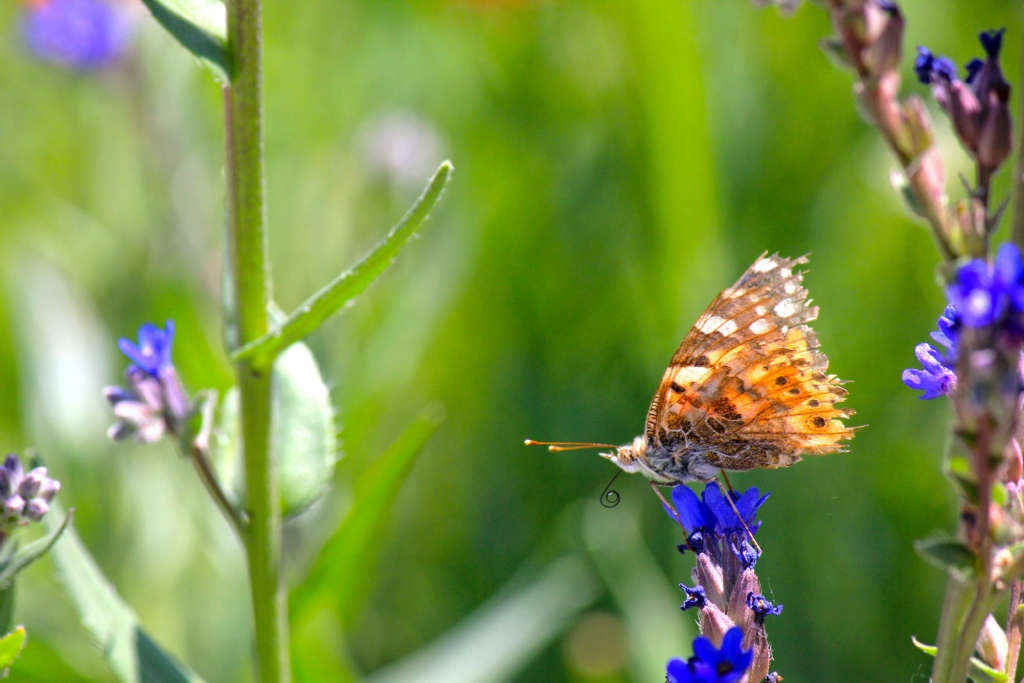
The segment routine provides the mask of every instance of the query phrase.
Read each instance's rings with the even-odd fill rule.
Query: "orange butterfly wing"
[[[699,448],[712,465],[731,470],[780,467],[795,463],[803,453],[823,454],[842,450],[842,441],[853,437],[854,430],[840,422],[855,412],[834,407],[847,396],[837,377],[827,375],[828,362],[813,331],[805,324],[817,317],[818,309],[807,302],[807,292],[802,286],[803,273],[792,270],[798,264],[807,263],[806,258],[787,259],[762,255],[731,288],[724,290],[700,317],[671,360],[649,410],[645,432],[648,443],[658,446]]]

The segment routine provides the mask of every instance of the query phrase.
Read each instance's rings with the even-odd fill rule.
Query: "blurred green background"
[[[340,680],[344,667],[380,682],[653,681],[669,655],[687,655],[694,617],[678,610],[692,560],[675,552],[680,536],[638,475],[618,479],[623,504],[607,511],[595,502],[615,470],[591,452],[553,454],[521,445],[524,438],[625,442],[639,432],[665,364],[701,309],[763,250],[812,255],[807,284],[822,313],[815,327],[863,425],[849,453],[806,461],[791,469],[737,475],[733,482],[773,492],[762,513],[760,577],[767,596],[786,607],[768,626],[779,673],[792,681],[926,680],[930,664],[909,642],[934,640],[943,576],[914,555],[912,540],[952,527],[954,500],[938,469],[948,404],[918,401],[899,379],[942,308],[930,236],[905,211],[888,181],[892,161],[876,135],[855,113],[850,75],[833,68],[816,44],[830,30],[823,10],[806,5],[790,18],[741,0],[424,1],[268,0],[265,4],[268,192],[275,298],[288,310],[366,251],[402,215],[442,158],[454,161],[455,180],[425,231],[375,287],[309,340],[333,389],[343,447],[335,494],[287,528],[288,569],[297,584],[346,504],[351,483],[428,406],[439,403],[447,417],[404,482],[384,538],[379,566],[359,567],[371,591],[354,621],[341,624],[327,608],[295,627],[295,668],[299,681]],[[109,444],[101,386],[119,381],[125,364],[113,343],[147,321],[177,321],[175,359],[189,388],[228,387],[232,377],[220,344],[219,298],[223,223],[221,94],[211,77],[139,7],[134,47],[115,68],[78,75],[32,59],[19,33],[19,3],[0,3],[0,446],[11,451],[36,446],[64,485],[61,493],[90,549],[153,636],[210,682],[250,680],[250,630],[243,555],[191,470],[166,443],[147,448]],[[955,174],[972,171],[926,91],[911,78],[912,47],[922,43],[963,63],[980,52],[976,32],[1008,25],[1005,67],[1011,83],[1019,78],[1021,6],[1009,0],[906,0],[905,88],[930,98],[954,198],[961,196]],[[31,642],[11,678],[18,681],[112,681],[46,560],[20,582],[17,621],[27,624]]]

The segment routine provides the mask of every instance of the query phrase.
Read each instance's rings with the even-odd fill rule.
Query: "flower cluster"
[[[33,0],[23,18],[23,33],[30,49],[39,58],[76,71],[93,70],[107,66],[114,62],[125,52],[133,32],[134,22],[125,3],[102,0]]]
[[[742,649],[743,633],[741,629],[733,627],[723,636],[721,649],[717,649],[711,641],[704,637],[697,637],[693,644],[694,655],[686,661],[676,658],[671,659],[667,666],[666,683],[733,683],[740,680],[751,665],[753,658],[753,651]]]
[[[1012,145],[1011,125],[1009,107],[1010,86],[1003,77],[999,61],[1004,29],[982,32],[979,37],[986,54],[986,60],[974,59],[966,65],[966,81],[959,80],[955,64],[948,58],[934,55],[926,48],[920,46],[914,68],[920,81],[931,86],[937,101],[950,118],[957,136],[965,148],[985,171],[991,174],[1008,158]]]
[[[1000,247],[992,265],[981,259],[974,259],[960,268],[954,281],[947,288],[948,305],[938,321],[938,331],[930,333],[933,339],[947,349],[945,355],[929,343],[917,345],[915,353],[923,368],[905,370],[901,379],[912,389],[925,391],[920,399],[931,399],[943,395],[951,395],[956,387],[956,368],[959,357],[959,336],[963,328],[992,328],[996,331],[1017,338],[1024,336],[1024,263],[1017,245],[1008,242]]]
[[[177,434],[192,410],[190,402],[171,360],[171,352],[174,330],[173,321],[167,321],[163,330],[149,323],[140,328],[138,345],[127,339],[119,339],[119,348],[134,363],[126,369],[126,387],[106,387],[103,394],[112,406],[117,420],[107,433],[110,438],[119,442],[130,437],[140,443],[150,443],[160,440],[166,433]]]
[[[26,473],[18,456],[10,453],[0,467],[0,504],[2,508],[0,523],[0,539],[6,536],[14,525],[22,525],[30,521],[38,521],[48,512],[50,503],[60,489],[59,482],[49,477],[46,467],[36,467]]]
[[[761,681],[769,674],[771,652],[764,630],[765,616],[780,614],[782,606],[775,606],[763,596],[754,569],[760,553],[750,544],[750,535],[758,530],[760,522],[755,519],[758,510],[768,498],[768,493],[762,496],[755,487],[741,494],[730,491],[728,499],[716,481],[708,484],[700,496],[686,486],[676,486],[672,492],[672,505],[665,506],[670,517],[681,525],[687,535],[687,544],[679,546],[680,551],[691,550],[696,553],[696,565],[693,571],[694,588],[680,584],[686,596],[682,609],[696,608],[700,610],[700,633],[714,643],[722,643],[724,651],[728,636],[737,639],[735,646],[737,653],[740,646],[750,653],[751,681]],[[687,681],[738,681],[742,672],[734,678],[706,678],[694,677],[677,679]]]

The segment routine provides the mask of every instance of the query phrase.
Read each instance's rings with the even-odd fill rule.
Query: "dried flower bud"
[[[872,71],[875,75],[898,69],[902,54],[902,42],[905,25],[905,21],[897,5],[891,2],[867,3],[865,10],[870,43],[868,47],[868,60]]]
[[[760,593],[760,586],[756,575],[752,569],[745,569],[735,584],[730,596],[727,614],[734,622],[746,632],[753,624],[755,620],[755,613],[751,610],[748,600],[748,595]]]
[[[1002,671],[1005,667],[1008,650],[1008,642],[1006,634],[1002,628],[991,615],[988,615],[978,638],[977,645],[977,650],[985,663],[997,670]]]

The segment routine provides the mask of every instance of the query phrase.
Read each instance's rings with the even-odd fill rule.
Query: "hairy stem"
[[[1004,671],[1012,682],[1015,677],[1021,644],[1022,628],[1022,621],[1020,613],[1022,602],[1022,585],[1020,581],[1014,581],[1011,588],[1011,593],[1007,619],[1007,631],[1008,648],[1006,664]]]
[[[228,46],[231,57],[231,83],[225,90],[228,204],[228,247],[234,310],[227,314],[237,328],[237,343],[244,344],[265,335],[268,329],[269,278],[264,196],[261,5],[260,0],[227,0]],[[285,595],[281,582],[281,514],[276,465],[269,450],[271,387],[269,372],[257,372],[245,361],[236,363],[241,409],[241,445],[244,455],[249,524],[245,540],[256,638],[257,680],[261,683],[286,683],[290,680]]]

